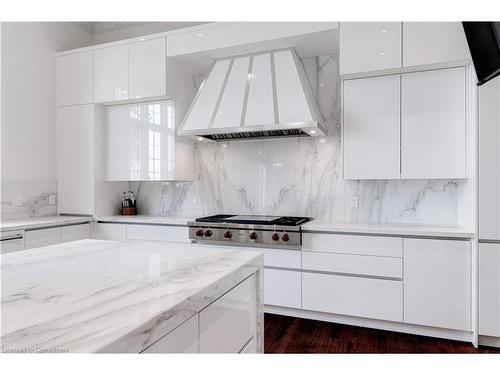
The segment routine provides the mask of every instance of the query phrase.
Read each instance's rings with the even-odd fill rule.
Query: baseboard
[[[320,312],[291,308],[268,305],[264,305],[264,312],[269,313],[288,316],[329,322],[362,327],[398,332],[426,336],[473,343],[474,336],[472,332],[430,327],[415,325],[411,324],[394,322],[364,318]]]
[[[479,337],[479,345],[482,346],[489,346],[493,347],[500,348],[500,337],[485,336],[481,335]]]

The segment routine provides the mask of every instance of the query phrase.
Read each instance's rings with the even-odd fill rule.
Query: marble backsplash
[[[57,180],[48,180],[46,181],[2,181],[1,186],[1,219],[3,220],[52,215],[57,214]],[[22,205],[15,205],[12,203],[16,200],[16,196],[21,199]],[[49,198],[52,194],[54,197],[54,204],[51,204]]]
[[[323,220],[336,220],[457,225],[458,197],[459,185],[468,183],[463,180],[407,180],[345,181],[342,177],[341,131],[340,120],[340,85],[338,56],[321,56],[302,60],[328,131],[328,136],[324,137],[256,140],[221,143],[196,143],[195,148],[195,176],[193,182],[129,183],[129,189],[138,192],[138,214],[177,216],[196,216],[220,213],[288,215],[308,216]],[[358,197],[358,207],[351,207],[351,197]]]

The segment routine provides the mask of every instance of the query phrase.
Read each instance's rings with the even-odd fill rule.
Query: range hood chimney
[[[293,49],[283,49],[270,52],[224,58],[215,61],[208,76],[201,86],[179,130],[178,135],[217,141],[223,141],[270,137],[324,136],[326,133],[318,107],[301,62]]]

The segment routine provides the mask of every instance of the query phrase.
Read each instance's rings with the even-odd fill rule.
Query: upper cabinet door
[[[456,61],[463,61],[470,60],[470,55],[466,39],[461,22],[403,22],[403,66],[408,67],[422,65],[446,63]]]
[[[348,80],[344,81],[343,93],[344,169],[344,179],[399,179],[400,173],[400,75]]]
[[[160,38],[129,44],[129,98],[138,98],[166,96],[166,51],[165,38]]]
[[[92,103],[94,94],[93,85],[93,52],[82,52],[58,57],[56,61],[56,83],[57,105],[61,106]]]
[[[128,99],[129,95],[128,53],[129,47],[128,45],[119,46],[99,49],[94,52],[94,94],[95,102],[107,102],[119,100]]]
[[[340,73],[342,75],[398,68],[402,67],[401,36],[401,22],[341,22],[340,27]]]
[[[76,106],[63,107],[57,108],[56,135],[56,150],[58,193],[58,213],[93,215],[94,181],[95,177],[94,168],[94,149],[94,104]]]
[[[402,179],[410,179],[444,178],[442,179],[466,178],[466,95],[465,91],[466,73],[464,67],[411,73],[402,75],[402,128],[401,132],[402,166]]]
[[[482,239],[500,240],[500,76],[479,87],[479,238]]]

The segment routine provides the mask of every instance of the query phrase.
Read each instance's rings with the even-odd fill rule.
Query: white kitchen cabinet
[[[111,106],[106,108],[106,181],[143,181],[190,180],[193,175],[193,148],[192,143],[184,142],[176,136],[173,104],[172,100]]]
[[[402,75],[401,144],[401,178],[406,179],[416,179],[439,178],[443,179],[466,178],[466,92],[465,88],[466,74],[464,67],[410,73]]]
[[[401,281],[393,280],[376,279],[315,273],[302,272],[302,308],[307,310],[385,320],[401,322],[403,318],[403,286]]]
[[[500,243],[480,243],[479,246],[479,334],[489,336],[500,337]]]
[[[129,44],[129,98],[140,98],[166,96],[166,49],[165,38],[159,38]]]
[[[94,84],[93,51],[77,53],[61,56],[56,59],[56,87],[57,105],[62,106],[93,103],[94,90],[93,85]]]
[[[471,331],[471,246],[470,241],[421,239],[408,239],[404,238],[404,322],[413,324],[467,331]]]
[[[118,45],[120,46],[109,47],[98,49],[94,51],[94,98],[96,103],[128,99],[129,97],[129,45]]]
[[[41,229],[26,231],[24,236],[25,240],[25,244],[24,248],[28,249],[57,244],[61,242],[61,232],[59,227],[51,228]]]
[[[61,234],[61,242],[66,242],[79,240],[84,239],[90,239],[90,224],[81,224],[77,225],[64,226],[60,228]]]
[[[177,226],[155,225],[135,225],[129,224],[127,227],[127,240],[137,240],[158,241],[175,242],[190,243],[189,236],[189,231],[187,226]]]
[[[479,238],[483,240],[500,240],[500,76],[479,87],[479,143],[478,147],[479,151]]]
[[[92,230],[92,238],[97,239],[106,240],[110,240],[123,241],[127,240],[127,224],[99,223],[93,223]]]
[[[278,306],[296,308],[301,308],[301,272],[299,271],[275,269],[266,269],[264,271],[264,304]]]
[[[341,22],[339,32],[340,75],[375,71],[399,68],[402,66],[401,33],[402,22]]]
[[[400,75],[348,80],[343,82],[343,125],[344,179],[398,179],[400,175]]]
[[[249,340],[255,336],[256,319],[255,280],[255,275],[252,275],[199,313],[199,347],[200,353],[237,353],[241,351]]]
[[[458,62],[462,63],[470,61],[470,55],[464,31],[461,22],[403,22],[403,67],[409,67],[423,65],[448,63],[453,62]]]
[[[199,353],[198,342],[199,333],[198,324],[198,313],[192,317],[143,351],[142,353]]]
[[[77,106],[61,107],[57,108],[56,133],[56,147],[58,195],[58,213],[93,215],[95,170],[94,159],[94,104]]]

